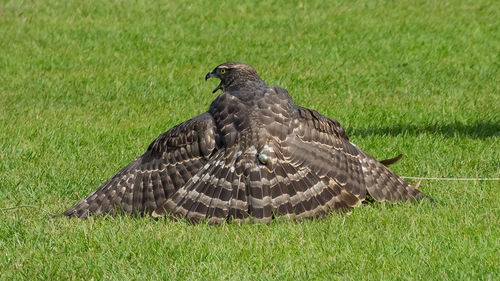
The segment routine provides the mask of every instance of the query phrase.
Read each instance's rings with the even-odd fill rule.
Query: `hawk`
[[[85,218],[93,214],[114,214],[119,213],[184,218],[192,222],[206,221],[210,223],[219,223],[227,221],[244,221],[269,222],[277,216],[298,220],[323,216],[332,210],[348,210],[370,197],[377,201],[396,202],[423,198],[432,199],[399,177],[385,166],[398,160],[400,156],[379,162],[350,142],[344,128],[335,120],[326,117],[313,110],[295,105],[290,95],[285,89],[275,86],[270,87],[260,78],[253,67],[244,63],[230,62],[219,65],[204,78],[218,78],[221,82],[212,92],[222,91],[211,104],[208,111],[176,126],[161,135],[149,145],[145,153],[137,158],[84,199],[63,213],[67,216]]]

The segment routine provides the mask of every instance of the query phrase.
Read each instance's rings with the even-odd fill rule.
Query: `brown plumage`
[[[214,91],[223,90],[221,94],[214,100],[207,112],[174,127],[160,136],[148,147],[147,151],[106,182],[90,195],[66,211],[64,215],[84,218],[93,214],[113,214],[117,212],[179,217],[195,222],[205,220],[212,223],[246,220],[269,222],[275,215],[297,219],[319,217],[332,210],[346,210],[359,205],[369,195],[377,201],[397,202],[412,199],[430,198],[400,178],[385,166],[396,162],[401,156],[379,162],[350,142],[345,131],[338,121],[326,117],[313,110],[295,105],[287,90],[275,86],[269,87],[257,74],[254,68],[246,64],[232,62],[219,65],[204,78],[218,78],[222,81]]]

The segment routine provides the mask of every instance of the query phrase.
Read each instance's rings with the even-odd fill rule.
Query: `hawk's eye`
[[[222,68],[221,70],[220,68],[220,74],[225,74],[226,73],[226,69]]]

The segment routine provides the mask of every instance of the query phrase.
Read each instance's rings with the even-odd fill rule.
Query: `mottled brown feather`
[[[276,216],[297,219],[320,217],[332,210],[347,210],[360,204],[369,195],[378,201],[398,202],[413,199],[429,198],[385,167],[399,160],[400,156],[379,162],[350,142],[344,128],[335,120],[325,117],[316,111],[295,105],[287,90],[275,86],[269,87],[262,81],[253,67],[239,63],[226,63],[215,68],[205,78],[216,77],[222,80],[217,89],[224,90],[214,101],[207,112],[181,124],[161,135],[151,144],[146,152],[105,183],[93,193],[68,210],[63,214],[83,218],[91,214],[115,214],[117,210],[126,213],[148,214],[184,218],[193,222],[205,220],[209,223],[220,223],[226,221],[252,221],[269,223]]]
[[[210,114],[204,113],[175,127],[158,137],[148,148],[146,152],[124,168],[87,197],[63,213],[64,215],[84,218],[92,214],[113,214],[118,210],[125,213],[149,214],[160,205],[178,189],[185,184],[183,177],[189,178],[188,169],[198,169],[207,162],[211,154],[215,149],[215,126],[214,121]],[[191,153],[184,151],[186,147],[191,147]],[[181,155],[180,150],[184,150]]]

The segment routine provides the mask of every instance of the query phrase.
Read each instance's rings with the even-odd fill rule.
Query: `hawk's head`
[[[205,79],[206,80],[210,78],[219,78],[221,81],[219,85],[213,90],[213,93],[217,92],[219,89],[224,90],[228,88],[229,86],[252,80],[261,80],[256,71],[252,66],[243,63],[237,62],[229,62],[216,66],[213,71],[206,74]]]

